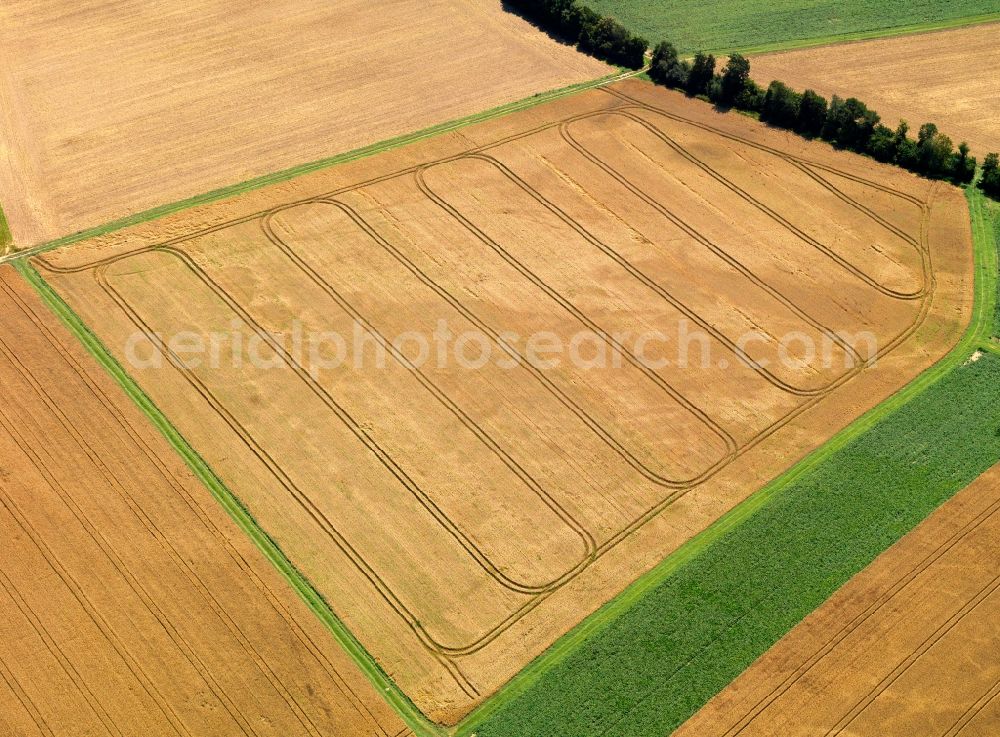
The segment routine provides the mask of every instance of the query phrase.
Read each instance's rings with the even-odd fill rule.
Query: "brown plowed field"
[[[435,719],[452,722],[485,698],[575,623],[784,468],[937,359],[957,340],[971,312],[971,239],[961,192],[769,129],[635,80],[574,96],[401,149],[52,252],[35,260],[43,274],[127,366],[129,338],[147,333],[155,346],[177,334],[211,343],[235,334],[258,355],[252,360],[148,361],[155,347],[140,339],[130,371],[418,705]],[[454,360],[426,360],[399,335],[432,335],[441,320],[454,335],[474,334],[508,361],[463,368]],[[369,356],[385,341],[385,367],[336,360],[330,343],[316,352],[334,367],[305,360],[295,331],[334,331],[350,340],[358,324]],[[604,348],[618,358],[601,369],[567,358],[555,366],[525,359],[529,334],[571,341],[591,330],[581,360]],[[658,332],[680,345],[685,330],[699,335],[686,367],[663,346],[641,356],[635,336]],[[849,350],[867,351],[842,333],[877,335],[877,367],[844,366]],[[829,346],[812,357],[791,347],[798,361],[780,361],[786,334]],[[741,356],[740,337],[758,336]]]
[[[969,486],[847,584],[676,732],[676,737],[811,737],[815,735],[865,737],[985,737],[1000,734],[1000,540],[1000,467],[995,467]]]
[[[979,158],[1000,149],[1000,49],[997,42],[1000,24],[986,24],[937,32],[842,44],[756,56],[751,59],[752,77],[764,87],[777,78],[800,91],[811,88],[826,96],[857,97],[878,111],[884,123],[894,129],[900,120],[908,121],[913,136],[923,123],[932,122],[957,145],[964,139]]]
[[[17,246],[25,247],[153,207],[353,149],[553,89],[612,73],[613,69],[545,36],[495,2],[440,0],[337,1],[309,0],[242,3],[178,0],[108,2],[104,0],[6,0],[0,4],[0,196]]]
[[[402,723],[326,630],[125,395],[10,266],[0,268],[0,380],[4,398],[0,413],[0,718],[0,734],[20,737],[66,735],[230,736],[345,735],[394,737],[404,729]]]

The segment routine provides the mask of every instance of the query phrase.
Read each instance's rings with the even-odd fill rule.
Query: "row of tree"
[[[908,124],[903,120],[894,130],[882,124],[878,114],[857,98],[843,99],[835,95],[830,101],[812,90],[799,93],[779,81],[773,81],[765,91],[750,76],[750,61],[740,54],[731,55],[721,73],[716,73],[716,59],[712,55],[699,52],[692,61],[682,60],[673,44],[663,41],[654,48],[649,74],[655,83],[684,91],[691,96],[704,96],[717,105],[758,114],[761,120],[775,126],[794,131],[806,137],[823,139],[838,147],[869,155],[882,162],[894,164],[931,178],[946,179],[958,183],[970,183],[975,175],[976,159],[969,155],[969,147],[963,142],[958,147],[931,122],[921,126],[915,139],[910,137]],[[527,18],[552,35],[577,45],[581,51],[616,65],[637,69],[644,65],[648,41],[634,35],[618,22],[572,0],[504,0],[507,7]],[[1000,156],[991,153],[985,160],[980,186],[987,194],[1000,199]]]
[[[904,121],[894,130],[882,124],[878,114],[857,98],[842,99],[836,95],[829,101],[811,89],[801,93],[776,80],[765,90],[750,78],[750,63],[743,55],[733,54],[720,74],[715,73],[716,61],[711,54],[698,53],[692,62],[681,60],[672,44],[663,41],[654,50],[649,73],[654,82],[685,91],[689,95],[702,95],[718,105],[759,114],[761,120],[775,126],[794,131],[806,137],[823,139],[838,147],[869,155],[882,162],[894,164],[931,178],[946,179],[959,183],[970,183],[975,175],[976,159],[969,155],[969,146],[963,142],[955,149],[953,142],[931,122],[920,127],[916,140],[910,137],[908,124]]]
[[[996,199],[1000,199],[1000,156],[996,153],[991,153],[984,159],[983,172],[979,185],[983,189],[985,193]]]
[[[613,64],[633,69],[643,68],[648,43],[645,39],[635,35],[611,17],[603,16],[588,7],[578,4],[577,0],[505,0],[505,5],[533,22],[552,35],[577,45],[581,51]]]

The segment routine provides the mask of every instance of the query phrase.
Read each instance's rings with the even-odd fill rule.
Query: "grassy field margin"
[[[66,303],[27,261],[31,256],[193,207],[287,180],[317,170],[369,156],[482,121],[501,116],[637,74],[641,71],[620,73],[544,93],[480,113],[351,151],[154,208],[26,250],[3,255],[0,263],[12,262],[51,308],[138,405],[244,531],[290,583],[409,726],[419,737],[439,737],[446,734],[473,735],[478,727],[536,683],[538,679],[642,599],[652,589],[746,520],[797,479],[817,468],[833,454],[878,424],[884,417],[915,398],[958,365],[978,346],[1000,354],[1000,347],[988,341],[993,330],[997,287],[996,243],[982,234],[993,234],[985,212],[990,206],[980,192],[969,187],[967,194],[976,237],[976,294],[973,320],[957,346],[948,355],[899,392],[841,431],[825,444],[691,540],[558,641],[458,726],[448,731],[428,721],[378,665],[338,619],[327,602],[301,574],[244,507]],[[889,29],[888,35],[934,29],[914,26],[911,31]],[[0,212],[0,246],[8,230]],[[977,22],[1000,19],[998,13]],[[967,17],[951,25],[968,25]]]
[[[408,727],[419,737],[439,737],[443,732],[429,721],[382,670],[334,613],[326,600],[288,558],[277,544],[257,522],[237,496],[231,492],[102,343],[69,306],[24,258],[13,261],[13,265],[35,290],[41,298],[149,419],[241,529],[281,574],[358,665],[378,691],[399,714]]]
[[[10,264],[29,282],[41,298],[146,415],[238,525],[285,578],[361,669],[378,691],[396,711],[417,737],[441,737],[451,732],[430,721],[382,669],[335,614],[326,600],[294,565],[276,543],[256,521],[238,497],[230,491],[81,319],[30,264],[29,258],[84,240],[113,232],[200,205],[209,203],[291,179],[308,173],[370,156],[477,123],[500,117],[639,74],[644,70],[620,70],[604,77],[541,93],[478,113],[382,141],[353,150],[153,208],[23,250],[15,250],[6,220],[0,208],[0,264]]]
[[[998,261],[998,269],[1000,269],[1000,203],[990,199],[978,192],[979,196],[975,202],[970,202],[970,208],[975,207],[976,211],[973,216],[973,226],[977,231],[974,237],[985,239],[992,237]],[[1000,351],[1000,345],[996,342],[1000,337],[1000,285],[997,285],[998,295],[995,302],[992,329],[984,346],[991,351]]]
[[[0,206],[0,256],[5,256],[12,251],[14,246],[12,237],[7,220],[2,208]]]
[[[559,640],[524,669],[489,700],[457,726],[455,733],[460,737],[471,737],[492,718],[539,682],[543,676],[564,661],[595,635],[604,630],[678,570],[751,517],[795,482],[818,468],[836,453],[876,426],[886,417],[916,399],[953,370],[967,361],[975,349],[986,348],[1000,355],[1000,348],[991,342],[997,309],[998,259],[996,236],[987,209],[993,206],[977,188],[970,186],[965,189],[973,229],[975,286],[973,315],[970,324],[957,344],[943,359],[922,373],[908,385],[836,434],[827,442],[690,540]]]

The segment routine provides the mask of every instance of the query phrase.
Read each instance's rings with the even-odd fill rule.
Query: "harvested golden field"
[[[972,256],[967,210],[959,190],[796,138],[641,82],[629,81],[536,107],[426,141],[60,249],[33,259],[42,274],[96,332],[416,704],[435,720],[454,723],[568,629],[772,477],[939,358],[956,342],[971,314]]]
[[[850,735],[860,737],[960,736],[986,737],[1000,733],[1000,559],[1000,467],[995,467],[969,486],[847,584],[676,732],[677,737]]]
[[[320,622],[237,527],[142,414],[10,266],[0,267],[0,382],[5,390],[0,416],[0,689],[0,734],[22,737],[38,735],[174,735],[186,737],[286,735],[396,737],[405,728]]]
[[[234,4],[218,0],[193,4],[185,0],[109,2],[105,0],[8,0],[0,5],[0,196],[17,246],[25,247],[143,210],[352,149],[549,90],[608,74],[612,69],[548,38],[494,2],[395,0],[373,4],[362,0],[252,3]]]
[[[827,46],[756,56],[751,59],[752,77],[764,87],[777,78],[800,91],[811,88],[826,96],[857,97],[878,111],[883,123],[894,129],[901,119],[908,122],[914,135],[923,123],[932,122],[957,145],[964,140],[979,158],[1000,149],[1000,49],[997,43],[1000,24],[985,24],[943,31]]]

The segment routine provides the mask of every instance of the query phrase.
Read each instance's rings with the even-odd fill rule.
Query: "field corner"
[[[220,201],[240,194],[287,181],[312,172],[361,159],[481,122],[504,116],[570,95],[627,78],[643,72],[622,69],[603,77],[544,92],[461,118],[449,121],[352,150],[230,185],[174,202],[161,205],[40,244],[19,250],[15,248],[0,210],[0,264],[20,258],[28,258],[84,240],[104,235],[198,206]],[[8,236],[7,242],[3,238],[5,231]]]
[[[456,726],[453,732],[457,737],[476,737],[476,729],[507,704],[529,689],[541,676],[566,658],[587,639],[604,629],[678,569],[757,512],[795,481],[821,464],[836,452],[876,425],[886,416],[918,397],[982,347],[1000,355],[1000,345],[992,340],[993,332],[1000,332],[1000,313],[994,327],[994,315],[1000,308],[998,297],[998,270],[1000,266],[1000,210],[973,184],[963,187],[973,229],[974,300],[971,320],[959,340],[946,355],[900,390],[855,420],[823,444],[688,541],[556,642],[521,671],[495,694]],[[986,211],[994,208],[994,218]]]
[[[43,300],[148,417],[237,524],[287,580],[413,732],[420,737],[473,737],[477,726],[528,689],[547,671],[640,600],[644,595],[709,546],[758,511],[787,486],[902,405],[915,398],[981,347],[1000,354],[1000,346],[991,339],[1000,329],[1000,320],[993,319],[997,309],[997,239],[1000,226],[1000,209],[972,185],[964,189],[972,221],[975,274],[973,316],[961,339],[945,357],[914,379],[907,386],[859,418],[672,553],[552,645],[454,728],[446,729],[430,722],[378,665],[333,612],[329,604],[299,572],[238,499],[213,472],[87,326],[28,262],[31,256],[197,206],[284,181],[317,170],[366,157],[482,121],[498,117],[630,76],[648,77],[641,71],[609,75],[603,78],[544,93],[480,113],[351,151],[152,209],[21,251],[14,251],[6,221],[0,210],[0,263],[10,262],[31,285]],[[886,36],[920,31],[889,28]],[[792,48],[841,42],[824,39]],[[975,22],[1000,20],[998,12]],[[968,18],[962,20],[939,28],[970,24]]]
[[[32,287],[46,305],[122,388],[128,396],[160,432],[236,524],[250,539],[326,627],[380,694],[399,715],[416,737],[443,737],[443,730],[428,720],[381,668],[334,613],[330,605],[288,558],[273,539],[263,530],[238,497],[231,492],[112,355],[99,339],[28,261],[22,256],[8,261]]]

